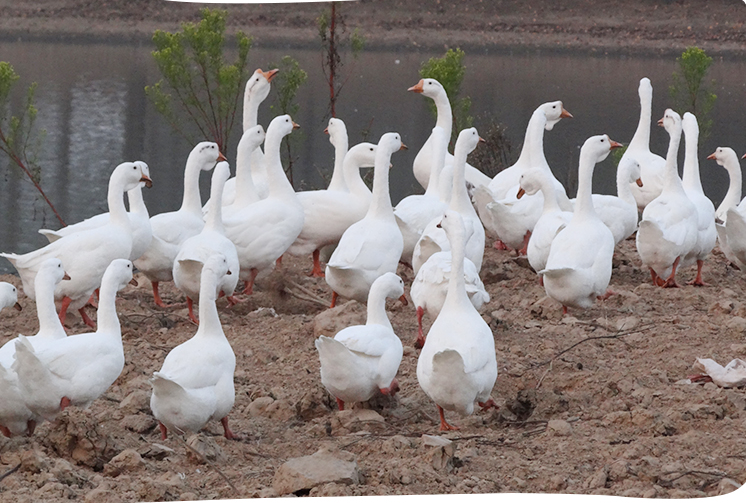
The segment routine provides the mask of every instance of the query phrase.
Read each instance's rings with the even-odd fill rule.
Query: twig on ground
[[[553,360],[549,362],[549,367],[542,376],[535,387],[538,390],[548,373],[552,370],[553,364]]]
[[[722,473],[724,472],[714,471],[688,470],[683,472],[675,471],[667,472],[661,475],[670,475],[676,473],[680,473],[679,475],[670,479],[664,479],[660,477],[658,479],[658,484],[664,487],[669,487],[675,481],[685,476],[690,475],[697,475],[712,476],[722,478],[728,477],[728,473]]]
[[[227,482],[229,486],[233,489],[237,496],[241,496],[238,490],[233,483],[229,480],[227,476],[211,462],[201,453],[189,445],[188,444],[185,439],[180,436],[177,432],[173,432],[172,436],[184,445],[187,449],[191,451],[204,461],[209,466],[213,469]]]
[[[21,463],[19,463],[14,467],[0,476],[0,482],[10,475],[14,473],[20,469]]]
[[[288,278],[285,278],[285,281],[291,286],[301,292],[294,291],[293,289],[286,287],[285,290],[292,295],[300,299],[316,303],[321,305],[325,307],[329,307],[329,302],[321,298],[311,291],[307,289],[301,285],[295,282]]]

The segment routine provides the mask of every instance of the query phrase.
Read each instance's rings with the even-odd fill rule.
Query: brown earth
[[[462,429],[443,435],[455,441],[454,457],[422,444],[422,434],[438,435],[436,409],[416,383],[415,310],[390,302],[393,327],[407,346],[399,374],[401,390],[396,399],[369,403],[386,421],[353,421],[349,414],[339,414],[320,384],[314,337],[364,320],[362,307],[352,302],[329,314],[321,304],[294,296],[299,285],[325,300],[331,295],[324,281],[304,276],[310,262],[286,256],[282,271],[259,281],[255,294],[233,309],[218,301],[223,326],[237,356],[236,401],[230,420],[239,441],[224,440],[219,424],[210,424],[198,438],[221,451],[209,465],[200,464],[177,437],[162,441],[148,407],[149,379],[169,350],[195,333],[183,307],[156,309],[146,280],[120,294],[119,306],[127,364],[116,384],[87,411],[69,407],[54,423],[41,424],[32,438],[0,439],[0,499],[19,502],[72,499],[119,501],[238,498],[275,495],[273,476],[283,462],[330,446],[353,454],[364,476],[361,485],[325,484],[311,490],[310,495],[355,495],[512,492],[592,493],[652,497],[701,497],[719,494],[746,480],[746,391],[721,389],[713,384],[682,384],[697,357],[710,357],[722,364],[746,356],[746,285],[742,273],[729,267],[718,251],[707,262],[704,276],[710,287],[663,290],[652,287],[629,240],[617,252],[611,286],[618,294],[590,309],[562,318],[559,306],[546,298],[525,261],[487,247],[482,276],[493,300],[482,310],[495,335],[499,374],[493,395],[501,410],[448,419]],[[639,51],[676,51],[695,43],[715,54],[744,54],[746,7],[739,1],[575,1],[541,2],[491,1],[440,2],[419,0],[363,2],[345,6],[349,26],[360,26],[371,44],[433,47],[456,45]],[[197,5],[149,1],[39,1],[22,3],[0,0],[0,33],[5,36],[39,36],[55,38],[147,39],[155,28],[175,29],[182,20],[196,19]],[[229,6],[231,27],[248,30],[259,43],[316,43],[315,19],[320,5]],[[22,297],[23,312],[3,311],[0,343],[37,330],[34,302]],[[165,284],[165,300],[183,304],[183,296]],[[69,317],[70,333],[85,331],[78,318]],[[411,271],[399,269],[408,286],[412,282]],[[0,277],[19,286],[17,276]]]

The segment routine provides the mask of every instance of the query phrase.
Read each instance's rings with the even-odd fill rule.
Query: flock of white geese
[[[436,126],[414,160],[413,172],[425,191],[391,206],[388,177],[392,155],[405,147],[398,132],[385,133],[377,144],[361,143],[350,148],[344,122],[332,117],[326,130],[335,149],[334,172],[327,190],[296,192],[285,175],[280,156],[280,141],[298,127],[287,114],[274,118],[266,129],[257,124],[257,111],[277,71],[256,71],[245,86],[243,134],[236,152],[236,177],[231,179],[228,163],[214,142],[196,144],[185,163],[183,203],[178,210],[150,217],[140,190],[152,184],[147,164],[141,161],[121,163],[111,174],[108,191],[109,212],[56,231],[40,230],[51,243],[27,254],[2,253],[19,272],[25,294],[36,301],[40,330],[33,336],[20,335],[0,348],[0,430],[5,436],[31,434],[40,420],[52,420],[69,405],[85,407],[102,395],[121,373],[124,363],[121,329],[115,307],[116,293],[132,281],[135,267],[152,282],[155,304],[165,306],[158,293],[159,282],[172,281],[185,295],[197,332],[191,339],[172,349],[152,379],[151,409],[165,439],[168,431],[195,432],[211,420],[221,420],[226,438],[234,438],[227,419],[234,402],[235,355],[222,329],[215,301],[224,294],[233,304],[239,280],[243,282],[242,294],[252,294],[255,278],[277,266],[285,253],[313,257],[312,276],[323,276],[333,292],[332,307],[339,297],[367,302],[367,322],[315,340],[321,363],[321,381],[343,410],[345,402],[363,402],[380,392],[392,395],[399,389],[396,377],[404,349],[385,312],[386,298],[404,298],[404,282],[395,273],[400,262],[411,265],[416,275],[410,290],[419,321],[417,378],[421,387],[438,407],[441,430],[456,429],[445,420],[444,410],[470,415],[476,407],[495,407],[490,395],[498,374],[493,335],[477,310],[490,299],[479,277],[487,235],[497,238],[496,246],[524,251],[548,294],[564,308],[585,308],[608,296],[614,247],[634,233],[640,258],[657,286],[676,287],[676,269],[697,264],[696,285],[702,285],[701,265],[719,239],[722,250],[737,267],[746,268],[746,211],[740,201],[741,175],[738,156],[725,146],[708,157],[729,170],[731,187],[717,211],[702,190],[697,156],[698,126],[695,116],[667,110],[659,122],[671,136],[665,159],[649,151],[652,87],[647,77],[640,80],[640,123],[618,166],[616,196],[591,194],[594,166],[621,145],[604,134],[587,138],[580,152],[577,199],[570,199],[545,160],[542,137],[562,119],[572,117],[559,101],[542,104],[531,115],[518,162],[491,179],[465,161],[481,140],[475,128],[460,131],[452,155],[448,152],[453,116],[444,88],[434,79],[424,79],[408,90],[434,100],[438,112]],[[62,324],[68,309],[77,309],[94,331],[68,336]],[[213,170],[210,199],[203,207],[198,188],[199,172]],[[0,307],[19,306],[15,286],[0,284]],[[677,155],[683,130],[686,146],[683,180],[678,176]],[[363,166],[375,169],[371,191],[360,177]],[[97,292],[97,324],[88,317],[83,307],[95,302]],[[420,323],[425,312],[434,320],[426,337]],[[335,246],[323,270],[319,261],[323,249]],[[198,301],[198,319],[192,302]]]

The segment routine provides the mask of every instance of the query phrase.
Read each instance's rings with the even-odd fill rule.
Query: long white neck
[[[56,285],[55,278],[50,275],[37,274],[35,281],[35,289],[37,313],[39,324],[39,334],[54,335],[55,332],[65,334],[64,330],[55,309],[54,296],[54,292]]]
[[[465,147],[457,142],[454,152],[453,167],[453,181],[451,197],[449,208],[463,214],[471,205],[465,183],[465,166],[468,153]]]
[[[192,213],[196,215],[202,215],[202,207],[201,198],[199,190],[199,179],[201,168],[196,161],[196,159],[192,159],[191,154],[187,161],[184,176],[184,191],[181,209]]]
[[[629,144],[628,148],[639,149],[649,149],[649,144],[651,125],[652,101],[652,95],[646,90],[643,91],[640,95],[640,103],[641,107],[640,116],[637,128],[633,137]]]
[[[723,200],[719,206],[716,212],[717,217],[723,220],[728,209],[735,207],[740,203],[742,191],[742,174],[739,161],[736,155],[726,157],[723,164],[729,175],[730,181],[728,190]]]
[[[527,167],[537,166],[529,163],[531,162],[531,154],[532,146],[538,137],[541,142],[541,151],[543,156],[543,138],[544,128],[546,124],[546,116],[544,111],[540,109],[535,110],[530,119],[524,136],[524,140],[519,157],[515,164],[524,165]]]
[[[97,323],[97,332],[109,333],[117,333],[121,343],[121,329],[120,324],[116,310],[116,306],[115,301],[118,290],[117,285],[109,281],[102,284],[100,290]]]
[[[445,158],[447,150],[448,138],[446,138],[444,132],[441,131],[434,134],[435,145],[433,147],[433,153],[431,169],[429,179],[434,183],[428,183],[425,193],[426,196],[436,199],[438,199],[440,194],[439,182],[441,173],[445,162]]]
[[[242,148],[240,144],[237,151],[236,166],[235,197],[234,202],[234,207],[239,208],[244,207],[256,202],[260,199],[252,179],[253,152],[247,152],[248,149]],[[253,151],[259,150],[258,148]]]
[[[348,137],[346,131],[339,131],[335,133],[335,141],[334,145],[335,149],[335,158],[333,171],[331,180],[327,188],[328,190],[341,191],[348,191],[349,188],[345,182],[345,176],[343,167],[346,154],[348,150]]]
[[[354,156],[347,155],[345,156],[343,170],[346,184],[349,192],[357,196],[368,197],[371,195],[371,191],[367,186],[360,175],[360,166]]]
[[[630,184],[630,171],[632,166],[631,161],[624,161],[628,164],[623,165],[620,163],[617,168],[616,180],[617,192],[617,196],[625,202],[627,203],[636,205],[636,201],[634,198]]]
[[[541,109],[532,116],[531,122],[534,122],[527,131],[526,142],[529,146],[528,153],[529,167],[537,167],[549,170],[544,151],[543,143],[545,127],[547,123],[546,115]]]
[[[542,177],[540,184],[540,189],[543,195],[544,200],[542,214],[546,214],[561,210],[557,197],[557,193],[550,179],[546,177]]]
[[[252,95],[248,92],[246,90],[244,94],[243,111],[243,131],[244,131],[257,125],[258,121],[258,108],[262,101],[257,99],[252,99]]]
[[[392,330],[393,329],[385,309],[387,294],[386,286],[379,283],[372,286],[369,295],[367,307],[367,318],[366,325],[374,325],[372,324],[382,325]]]
[[[295,197],[295,192],[284,171],[281,160],[280,149],[283,136],[279,134],[268,134],[265,140],[265,161],[269,192],[269,197]]]
[[[437,94],[433,100],[435,104],[437,112],[436,126],[443,128],[447,142],[449,141],[451,136],[453,123],[453,118],[451,106],[446,92],[444,91]]]
[[[220,337],[225,338],[216,305],[216,294],[218,279],[213,271],[203,269],[201,277],[199,304],[199,327],[195,337]]]
[[[149,214],[143,198],[141,184],[138,184],[138,186],[132,189],[127,192],[128,199],[130,212],[133,213],[142,215],[149,218]]]
[[[685,156],[682,180],[683,186],[687,189],[703,193],[702,184],[701,184],[699,163],[697,158],[698,152],[698,141],[699,131],[697,126],[691,124],[684,130],[685,136]]]
[[[670,190],[683,192],[683,188],[681,180],[679,177],[677,165],[677,160],[681,137],[682,132],[681,127],[675,127],[673,131],[670,134],[670,140],[666,158],[666,162],[664,170],[664,184],[663,191],[670,191]]]
[[[393,219],[393,210],[391,202],[389,184],[389,170],[390,156],[382,148],[376,154],[374,169],[374,174],[371,203],[367,215],[377,217],[389,216]]]
[[[221,234],[225,234],[222,218],[222,207],[223,191],[226,180],[225,176],[215,176],[217,173],[212,178],[212,182],[209,202],[210,206],[208,212],[203,232],[218,232]]]
[[[596,213],[592,201],[592,179],[596,161],[592,152],[586,149],[581,149],[578,172],[578,185],[575,209],[573,219],[578,218],[596,217]]]
[[[116,223],[118,225],[129,226],[129,220],[124,202],[124,191],[121,183],[118,178],[114,180],[111,180],[108,186],[107,199],[110,216],[110,222]]]
[[[451,241],[451,269],[448,287],[444,305],[459,306],[471,305],[465,286],[464,269],[465,247],[465,232],[463,225],[453,231],[449,237]]]

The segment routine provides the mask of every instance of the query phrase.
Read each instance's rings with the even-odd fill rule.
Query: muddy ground
[[[385,421],[355,421],[360,412],[340,414],[320,384],[314,337],[364,320],[363,307],[352,302],[332,311],[309,299],[298,286],[327,301],[331,294],[323,280],[305,277],[311,261],[286,257],[282,270],[258,282],[255,294],[231,309],[219,300],[220,317],[237,356],[236,403],[229,420],[239,441],[224,440],[219,424],[210,424],[198,439],[217,451],[210,466],[198,461],[176,436],[162,442],[148,407],[149,378],[170,349],[195,333],[179,293],[164,284],[164,298],[183,307],[155,308],[147,281],[120,294],[119,306],[127,364],[117,383],[87,411],[69,408],[54,423],[41,424],[32,438],[0,439],[0,498],[4,501],[52,501],[71,499],[121,501],[236,498],[278,495],[272,485],[275,472],[285,461],[329,447],[352,453],[364,477],[361,485],[327,484],[311,489],[309,495],[365,495],[510,492],[590,493],[652,497],[701,497],[721,494],[746,481],[746,391],[721,389],[713,384],[684,384],[697,357],[709,357],[724,365],[734,358],[746,358],[746,280],[716,251],[705,264],[707,287],[664,290],[651,286],[630,240],[617,251],[611,285],[617,295],[587,311],[574,311],[562,318],[559,305],[545,298],[525,260],[487,247],[482,275],[492,299],[482,310],[495,335],[499,374],[493,395],[501,410],[448,419],[462,429],[443,435],[455,441],[454,457],[441,458],[420,440],[423,434],[438,435],[437,411],[416,383],[415,308],[389,302],[393,326],[406,345],[397,398],[369,404]],[[360,26],[370,44],[439,47],[449,44],[604,51],[679,51],[695,43],[712,53],[742,55],[746,46],[746,8],[741,1],[561,1],[557,2],[380,0],[345,7],[349,26]],[[42,0],[22,3],[0,0],[0,34],[7,36],[147,41],[155,28],[175,29],[180,21],[197,19],[197,5],[150,1]],[[258,43],[315,44],[318,4],[300,5],[229,6],[231,28],[248,30]],[[0,313],[0,342],[37,331],[34,302],[22,297],[23,310]],[[70,334],[85,330],[79,318],[69,317]],[[408,287],[413,279],[411,271],[399,269]],[[17,276],[0,277],[19,286]]]

